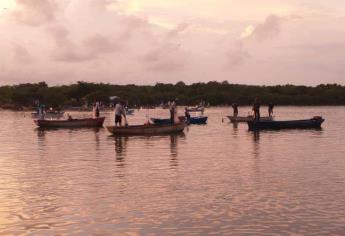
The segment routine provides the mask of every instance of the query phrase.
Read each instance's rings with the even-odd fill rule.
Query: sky
[[[336,83],[345,85],[345,0],[153,0],[0,0],[0,85],[45,81],[52,85],[70,84],[78,81],[99,82],[117,84],[140,84],[173,83],[183,81],[187,84],[212,81],[227,81],[231,83],[263,85],[291,84],[302,85],[315,85],[323,83]]]

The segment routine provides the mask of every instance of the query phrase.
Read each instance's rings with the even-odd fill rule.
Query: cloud
[[[246,49],[244,49],[243,43],[240,41],[238,41],[231,50],[228,51],[227,56],[227,68],[232,68],[242,64],[248,59],[251,57],[249,53]]]
[[[344,83],[343,73],[344,61],[341,56],[344,49],[340,44],[345,40],[344,19],[335,16],[311,14],[294,1],[287,3],[283,3],[272,0],[265,4],[258,0],[217,1],[205,0],[205,4],[197,4],[197,0],[191,0],[196,7],[190,8],[186,7],[188,1],[130,0],[138,4],[128,4],[128,0],[18,0],[16,6],[10,7],[0,15],[0,31],[3,32],[0,44],[0,55],[8,55],[8,60],[0,60],[0,83],[21,82],[45,80],[51,84],[81,80],[117,83],[154,83],[158,81],[174,82],[176,78],[184,78],[187,83],[212,80],[222,80],[231,78],[232,82],[272,84],[290,82],[311,84],[331,81]],[[294,13],[303,14],[303,19],[296,15],[288,15]],[[283,6],[295,5],[289,8]],[[292,45],[302,45],[297,48]],[[0,6],[4,0],[0,0]]]
[[[18,22],[28,25],[34,26],[38,26],[55,20],[55,16],[57,8],[57,7],[56,3],[52,0],[16,0],[17,6],[18,4],[18,9],[13,11],[12,13],[12,17]]]
[[[15,63],[19,63],[23,66],[24,64],[28,64],[32,62],[32,57],[26,48],[20,45],[14,45],[13,54],[13,59]]]
[[[107,10],[109,6],[113,5],[114,4],[118,3],[118,1],[116,0],[89,0],[89,3],[92,8],[95,8],[99,10]]]
[[[300,18],[303,18],[298,15],[291,15],[283,17],[278,16],[273,14],[271,14],[265,19],[263,23],[256,25],[257,26],[251,25],[247,26],[243,32],[242,31],[240,39],[248,39],[252,38],[259,41],[263,41],[275,38],[277,36],[278,36],[281,31],[282,23],[291,20],[302,19]]]
[[[173,29],[168,32],[166,36],[168,38],[173,38],[177,37],[180,33],[184,32],[189,26],[189,24],[185,22],[186,23],[182,23],[178,25]]]
[[[278,35],[280,32],[282,18],[275,15],[269,15],[262,24],[258,24],[257,26],[249,25],[242,34],[242,39],[249,38],[253,38],[260,41],[271,39]]]
[[[182,44],[176,41],[181,33],[185,31],[189,27],[189,23],[181,23],[171,30],[165,33],[161,38],[159,42],[155,42],[151,49],[146,52],[143,57],[143,61],[147,64],[147,68],[151,70],[162,71],[170,71],[177,70],[181,69],[185,67],[186,60],[184,52],[182,50]]]
[[[153,36],[151,34],[149,22],[148,22],[147,18],[143,18],[135,16],[117,15],[117,17],[119,20],[119,22],[123,29],[121,35],[119,35],[121,41],[123,40],[127,40],[131,39],[133,35],[138,34],[143,34],[140,36],[145,36],[145,38]]]
[[[247,60],[251,58],[250,53],[248,49],[246,49],[248,44],[253,40],[261,43],[265,41],[274,39],[279,35],[282,29],[282,23],[290,20],[301,19],[301,17],[297,15],[291,15],[284,17],[282,17],[272,14],[267,16],[263,23],[258,24],[255,26],[252,24],[248,25],[240,35],[240,39],[234,43],[233,47],[227,52],[227,57],[228,59],[227,66],[234,67],[238,66],[242,64]]]
[[[180,56],[180,49],[181,45],[180,44],[163,42],[159,45],[157,45],[153,48],[147,52],[145,54],[142,58],[143,58],[143,62],[147,64],[147,68],[153,70],[157,70],[161,71],[168,70],[166,71],[178,69],[183,67],[184,63],[183,57]]]
[[[70,33],[64,26],[60,25],[56,25],[47,29],[48,34],[49,33],[55,44],[55,48],[52,56],[53,60],[64,62],[81,62],[85,61],[94,60],[99,56],[105,54],[109,54],[121,50],[121,45],[110,39],[105,36],[99,34],[95,34],[87,37],[79,43],[77,43],[71,40]]]

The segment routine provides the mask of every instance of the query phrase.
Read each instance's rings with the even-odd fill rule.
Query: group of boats
[[[198,115],[200,116],[194,116],[187,119],[183,116],[179,116],[177,121],[173,122],[169,119],[165,118],[151,118],[150,121],[143,125],[108,126],[106,127],[109,132],[115,135],[152,135],[176,133],[182,132],[187,125],[194,124],[207,124],[208,116]],[[252,116],[227,116],[231,123],[247,123],[249,130],[281,129],[295,129],[320,128],[324,120],[321,116],[316,116],[310,119],[296,120],[276,121],[273,116],[263,117],[257,120]],[[32,114],[35,123],[38,127],[45,128],[80,128],[103,127],[105,117],[89,118],[75,119],[69,116],[69,119],[61,119],[65,112],[52,112],[44,114],[46,119],[38,119],[36,115]]]

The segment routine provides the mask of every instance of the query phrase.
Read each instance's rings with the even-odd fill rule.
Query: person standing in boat
[[[269,117],[272,117],[273,115],[274,104],[273,103],[269,103],[268,107],[268,111]]]
[[[176,100],[175,100],[171,102],[170,105],[170,118],[171,124],[174,124],[175,122],[176,104]]]
[[[99,118],[100,115],[100,111],[99,102],[95,102],[93,108],[93,112],[94,118]]]
[[[260,120],[260,106],[261,106],[258,98],[256,97],[254,101],[253,107],[254,115],[255,120]]]
[[[45,109],[44,105],[39,105],[38,110],[38,119],[40,120],[44,120],[45,118]]]
[[[126,114],[123,104],[123,102],[120,102],[115,105],[115,126],[121,126],[122,124],[122,116],[123,116],[125,120],[126,118]]]
[[[189,123],[191,118],[190,114],[187,107],[185,109],[185,113],[186,123]]]
[[[237,117],[238,115],[238,104],[237,103],[233,103],[232,105],[233,111],[233,117]]]

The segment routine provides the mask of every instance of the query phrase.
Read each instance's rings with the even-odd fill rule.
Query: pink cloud
[[[27,25],[36,26],[44,24],[52,21],[55,20],[55,15],[57,8],[57,7],[56,3],[52,0],[16,0],[17,3],[19,7],[19,10],[16,10],[12,12],[12,16],[16,21]]]

